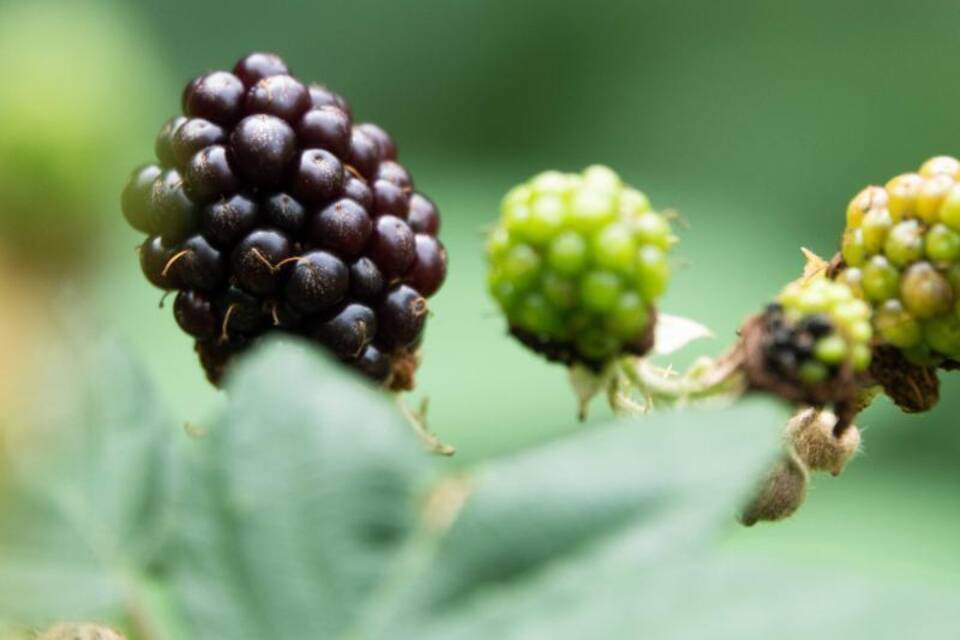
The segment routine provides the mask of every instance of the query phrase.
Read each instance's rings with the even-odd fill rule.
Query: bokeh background
[[[960,29],[960,4],[946,0],[682,1],[462,0],[284,2],[169,0],[17,0],[0,3],[0,283],[2,297],[0,401],[13,402],[24,395],[15,380],[50,332],[70,332],[73,321],[65,307],[119,334],[144,359],[180,420],[200,425],[223,400],[205,383],[187,338],[140,274],[134,249],[138,238],[121,220],[118,197],[129,168],[151,156],[154,134],[178,108],[181,85],[202,71],[229,66],[240,55],[255,48],[280,52],[300,77],[328,84],[351,100],[358,119],[374,121],[391,131],[418,185],[440,205],[452,265],[448,283],[433,301],[418,394],[430,396],[430,427],[459,448],[455,466],[581,428],[563,370],[535,358],[509,339],[484,290],[482,237],[508,187],[545,168],[576,170],[593,163],[608,163],[661,207],[678,210],[685,222],[664,310],[700,319],[718,336],[690,349],[713,354],[724,350],[744,316],[761,306],[802,269],[801,245],[828,256],[836,249],[847,201],[863,186],[914,168],[932,154],[960,154],[960,84],[953,81]],[[867,451],[838,479],[818,477],[806,507],[791,522],[745,530],[732,527],[722,546],[725,552],[899,579],[906,583],[960,586],[960,464],[960,373],[945,380],[942,404],[928,416],[905,417],[882,400],[861,417]],[[607,415],[597,403],[591,422]]]

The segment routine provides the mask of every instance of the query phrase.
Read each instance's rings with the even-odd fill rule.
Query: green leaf
[[[473,488],[456,522],[429,545],[437,550],[422,575],[410,575],[395,611],[411,637],[455,638],[524,637],[525,630],[540,627],[544,637],[588,637],[587,628],[577,625],[565,630],[550,621],[562,617],[620,616],[598,592],[626,590],[636,594],[647,592],[646,577],[653,568],[670,564],[714,537],[718,526],[731,522],[737,505],[769,461],[784,413],[767,402],[750,401],[730,409],[714,412],[663,413],[644,420],[614,424],[480,469],[468,482]],[[392,637],[385,625],[369,637]],[[629,633],[592,637],[628,637]]]
[[[306,634],[319,638],[335,638],[354,623],[368,594],[382,581],[397,550],[415,527],[417,487],[430,464],[411,432],[384,395],[304,346],[278,344],[253,356],[229,385],[230,405],[226,415],[202,442],[185,472],[174,560],[175,592],[192,639],[296,638]]]
[[[115,347],[102,350],[84,366],[77,393],[63,383],[48,415],[3,441],[0,501],[0,622],[0,634],[70,619],[129,620],[142,640],[309,638],[353,640],[497,640],[612,638],[676,639],[710,637],[843,638],[952,637],[955,594],[863,582],[790,568],[774,568],[717,556],[709,542],[722,527],[731,525],[741,501],[772,456],[785,415],[774,403],[754,399],[722,411],[665,413],[584,430],[569,438],[457,472],[422,452],[418,441],[385,396],[305,346],[286,342],[254,353],[231,382],[227,414],[200,439],[181,434],[180,446],[171,448],[170,429],[138,370]]]
[[[414,640],[464,640],[546,638],[558,640],[641,638],[652,640],[675,640],[717,638],[775,638],[779,640],[809,640],[816,637],[872,640],[904,637],[951,638],[956,632],[955,594],[858,580],[846,576],[794,567],[762,565],[740,559],[716,559],[705,553],[673,557],[648,571],[631,563],[630,553],[612,554],[582,571],[558,571],[545,580],[540,594],[522,591],[513,595],[523,598],[503,618],[485,604],[450,615],[440,615],[415,632],[390,637]]]
[[[298,346],[278,345],[253,357],[231,384],[228,415],[202,443],[185,479],[174,572],[180,606],[186,614],[191,638],[295,637],[307,630],[316,637],[396,638],[399,628],[422,631],[466,615],[477,630],[506,626],[533,612],[548,616],[555,606],[570,606],[561,596],[571,576],[591,573],[598,562],[612,555],[631,564],[637,575],[709,536],[719,523],[732,521],[736,506],[770,457],[784,415],[767,403],[752,402],[721,412],[666,413],[647,420],[611,424],[541,449],[489,464],[469,474],[445,477],[426,492],[431,461],[421,453],[407,427],[381,395]],[[418,494],[426,500],[418,523],[415,518]]]
[[[140,605],[140,584],[144,571],[157,552],[164,532],[165,469],[173,432],[141,372],[114,343],[103,343],[63,353],[53,368],[60,375],[39,391],[38,410],[1,433],[0,445],[0,617],[22,624],[41,625],[63,619],[114,617],[123,612],[130,613]]]

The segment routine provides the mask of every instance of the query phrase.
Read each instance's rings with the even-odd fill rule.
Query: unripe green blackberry
[[[510,190],[503,200],[500,221],[490,233],[487,245],[489,265],[488,288],[507,318],[512,333],[531,348],[553,360],[582,363],[597,368],[624,352],[641,355],[649,351],[655,316],[655,304],[665,290],[670,273],[667,255],[675,239],[666,216],[652,210],[646,195],[624,184],[615,172],[604,166],[593,166],[576,175],[549,170]]]
[[[871,308],[847,285],[822,278],[794,282],[787,286],[763,317],[763,336],[760,343],[767,372],[775,375],[780,381],[811,387],[833,382],[840,377],[863,373],[869,368],[871,355],[870,344],[873,334],[870,319]]]
[[[949,360],[960,360],[960,209],[960,161],[950,156],[937,156],[925,162],[918,172],[896,176],[882,187],[871,185],[855,196],[848,207],[841,251],[843,266],[836,279],[850,285],[858,296],[869,303],[873,310],[873,323],[879,342],[901,349],[907,359],[922,366]]]

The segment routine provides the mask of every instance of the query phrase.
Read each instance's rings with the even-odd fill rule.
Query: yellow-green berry
[[[841,250],[843,262],[834,280],[846,284],[872,307],[872,323],[880,342],[896,347],[912,360],[936,361],[952,354],[944,352],[954,348],[951,333],[960,305],[960,160],[950,156],[937,156],[926,161],[918,171],[895,176],[883,187],[868,187],[856,195],[848,206]]]

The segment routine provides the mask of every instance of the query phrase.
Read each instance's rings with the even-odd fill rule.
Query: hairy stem
[[[608,391],[610,402],[614,409],[634,413],[644,411],[657,403],[678,406],[717,397],[730,397],[742,394],[746,387],[740,368],[743,358],[742,351],[738,345],[716,360],[706,358],[699,360],[685,372],[681,374],[659,367],[648,360],[630,358],[620,361],[618,373],[613,383],[616,387]],[[646,405],[641,405],[630,399],[630,392],[639,394],[645,401]]]

